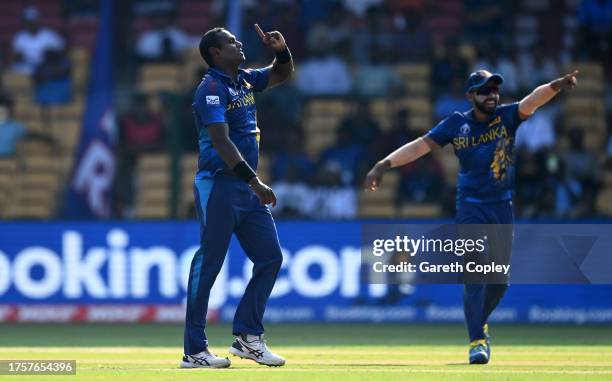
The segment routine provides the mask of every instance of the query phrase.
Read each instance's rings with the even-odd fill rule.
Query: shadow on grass
[[[270,346],[308,347],[317,346],[341,347],[350,346],[420,346],[467,345],[465,328],[459,324],[268,324],[266,335]],[[145,346],[182,347],[183,327],[178,324],[0,324],[0,347],[43,347],[48,346],[61,347],[84,346],[90,347],[111,346],[134,347]],[[612,326],[524,325],[493,325],[490,331],[497,345],[526,346],[579,346],[583,345],[596,346],[612,346]],[[232,340],[230,324],[210,325],[207,329],[208,338],[213,347],[229,345]]]

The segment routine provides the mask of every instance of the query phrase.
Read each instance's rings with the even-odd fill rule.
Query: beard
[[[485,114],[490,115],[494,113],[499,102],[499,100],[496,96],[495,98],[488,98],[486,99],[482,102],[480,102],[476,99],[474,99],[474,106],[480,111]],[[491,100],[495,101],[493,105],[487,105],[486,101],[487,102]]]

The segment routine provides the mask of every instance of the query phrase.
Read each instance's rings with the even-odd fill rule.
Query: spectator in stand
[[[356,16],[360,18],[364,17],[370,9],[375,8],[380,8],[383,4],[383,0],[342,0],[342,3],[345,9],[346,9],[352,13]]]
[[[346,11],[338,3],[330,6],[329,12],[327,17],[315,23],[308,31],[306,37],[307,48],[311,51],[317,51],[323,48],[328,51],[332,51],[337,52],[342,46],[347,45],[350,39],[352,31],[348,24],[348,19]]]
[[[332,8],[337,7],[338,5],[337,1],[323,0],[303,0],[299,2],[301,5],[299,15],[299,21],[297,18],[296,20],[301,28],[306,31],[310,30],[314,24],[327,18]]]
[[[455,111],[462,112],[469,110],[472,106],[465,96],[464,85],[462,80],[458,78],[453,78],[450,88],[440,93],[436,98],[434,105],[434,122],[436,123],[453,114]]]
[[[553,150],[545,149],[532,153],[524,149],[518,151],[517,158],[517,182],[522,185],[517,188],[517,215],[526,218],[577,218],[593,216],[595,212],[595,204],[598,188],[597,184],[593,185],[590,181],[582,182],[578,174],[569,167],[575,165],[571,162],[578,156],[582,156],[580,137],[578,132],[569,132],[573,139],[577,139],[575,146],[572,150],[579,150],[580,154],[575,156],[561,155],[556,154]]]
[[[608,168],[612,168],[612,112],[609,112],[606,118],[607,124],[607,144],[605,148],[606,150],[607,157],[606,161],[606,165]]]
[[[459,0],[445,0],[441,1],[427,1],[424,16],[427,32],[435,45],[440,44],[462,34],[463,20],[463,1]]]
[[[260,150],[267,153],[272,153],[284,150],[287,146],[287,142],[291,141],[293,134],[297,134],[301,124],[301,113],[302,101],[300,93],[292,81],[288,81],[276,87],[274,91],[257,93],[256,100],[258,109],[257,112],[258,123],[262,129],[262,134],[265,138],[261,140]]]
[[[544,155],[546,150],[542,150],[535,152],[531,152],[524,148],[516,149],[516,193],[515,212],[517,217],[524,218],[533,218],[536,214],[537,202],[543,192],[543,182],[547,174],[542,164],[542,160],[537,160]]]
[[[312,201],[312,189],[302,179],[299,174],[299,168],[291,163],[287,168],[286,178],[272,184],[276,197],[276,206],[270,209],[276,217],[293,218],[299,218],[310,217],[309,214],[312,209],[309,206]]]
[[[26,134],[26,130],[22,124],[13,119],[13,101],[8,95],[0,94],[0,157],[14,156],[15,155],[17,142],[24,138]]]
[[[572,176],[567,169],[566,164],[562,159],[555,163],[556,168],[552,169],[553,175],[549,181],[549,190],[545,193],[554,194],[554,216],[558,218],[574,218],[579,217],[581,213],[579,208],[581,199],[584,195],[584,190],[579,181]]]
[[[427,61],[429,57],[429,52],[431,45],[430,37],[425,27],[422,14],[412,9],[408,9],[402,14],[394,16],[394,25],[396,29],[393,35],[393,52],[397,62],[404,62],[419,63]]]
[[[532,89],[549,80],[547,79],[554,77],[559,71],[557,63],[560,59],[555,59],[553,54],[545,54],[545,50],[541,45],[536,48],[525,50],[518,58],[518,67],[520,82],[520,86],[523,90],[528,89]]]
[[[338,128],[339,130],[339,134],[343,137],[347,137],[350,143],[358,145],[362,147],[366,147],[379,139],[381,135],[381,129],[371,113],[370,102],[366,99],[362,98],[355,103],[352,110],[341,122]]]
[[[354,74],[354,90],[357,96],[368,98],[385,97],[393,98],[400,96],[403,89],[401,77],[393,70],[390,64],[390,53],[376,45],[371,55],[373,61],[358,66]]]
[[[430,82],[433,87],[433,95],[435,96],[447,90],[449,84],[456,79],[464,80],[468,73],[469,66],[467,60],[460,55],[458,49],[459,41],[450,38],[445,44],[437,44],[434,50],[434,57],[431,64],[432,68]]]
[[[137,18],[142,17],[147,17],[162,14],[176,13],[178,6],[178,2],[174,0],[131,0],[129,3],[131,9],[130,10],[132,15]]]
[[[376,57],[373,55],[380,55],[380,52],[392,52],[395,48],[393,45],[394,39],[393,34],[391,17],[384,8],[377,6],[371,6],[367,11],[364,25],[355,29],[351,34],[352,40],[352,56],[358,64],[366,64],[375,62]]]
[[[120,118],[120,140],[118,156],[118,169],[115,184],[115,209],[117,214],[123,217],[130,217],[132,213],[131,207],[133,203],[134,189],[134,178],[133,173],[139,154],[147,152],[159,152],[163,147],[163,127],[161,117],[149,109],[148,98],[145,94],[136,93],[133,98],[131,107],[126,114]]]
[[[64,49],[65,45],[64,41],[57,32],[49,28],[41,26],[39,22],[40,15],[38,10],[33,7],[26,7],[23,12],[22,17],[24,24],[24,28],[15,34],[12,44],[13,54],[12,63],[13,61],[12,70],[21,73],[29,75],[33,73],[37,66],[43,62],[46,50],[60,49]]]
[[[291,52],[294,60],[301,61],[306,57],[306,47],[304,30],[296,21],[299,17],[300,11],[298,2],[288,1],[272,7],[273,15],[273,24],[276,25],[275,29],[281,31],[286,41],[291,41]],[[253,29],[251,24],[248,29],[251,30]],[[243,42],[243,48],[245,45]]]
[[[36,66],[33,77],[35,86],[35,95],[37,103],[42,106],[49,106],[70,103],[73,96],[72,92],[71,63],[64,49],[59,48],[57,49],[46,49],[43,62]]]
[[[346,95],[352,90],[352,82],[349,69],[345,62],[331,50],[325,47],[319,47],[314,50],[310,59],[304,62],[299,68],[296,84],[302,95],[311,96],[321,96],[325,95],[332,96],[339,96]]]
[[[193,115],[192,106],[195,93],[199,85],[199,81],[207,72],[207,67],[198,67],[195,72],[195,77],[198,81],[194,81],[193,86],[183,94],[181,104],[180,106],[176,108],[176,112],[172,115],[173,125],[180,129],[180,143],[181,151],[186,152],[195,153],[199,152],[198,140],[199,140],[198,132]]]
[[[582,52],[586,52],[586,57],[579,57],[605,62],[608,69],[610,68],[612,53],[612,0],[583,0],[580,6],[578,16],[580,38],[577,46],[580,47]]]
[[[63,0],[63,12],[65,17],[72,20],[79,19],[89,19],[98,17],[100,9],[100,0]]]
[[[120,120],[120,126],[122,147],[131,153],[136,154],[144,152],[153,152],[160,151],[163,147],[163,127],[161,117],[150,109],[147,95],[140,93],[134,95],[131,108]]]
[[[151,29],[143,33],[139,38],[136,45],[136,53],[139,59],[144,62],[176,62],[182,53],[187,49],[197,46],[199,39],[188,35],[176,25],[173,14],[160,14],[153,17],[152,22],[153,24]]]
[[[599,170],[599,162],[596,155],[586,149],[584,145],[584,129],[575,127],[568,130],[568,139],[570,143],[569,149],[562,156],[567,166],[567,170],[569,177],[573,178],[580,182],[586,196],[594,201],[601,186],[601,174]]]
[[[496,1],[492,2],[479,0],[464,0],[465,22],[465,36],[471,42],[477,43],[485,36],[496,40],[500,40],[507,37],[507,31],[508,27],[507,23],[513,19],[512,17],[507,17],[507,1]]]
[[[441,164],[434,155],[428,155],[419,160],[414,162],[401,168],[401,177],[398,190],[396,203],[400,205],[404,203],[440,202],[447,191]]]
[[[419,14],[423,14],[427,5],[427,0],[387,0],[386,3],[387,7],[392,11],[396,13],[411,12],[415,12]]]
[[[277,205],[272,210],[275,215],[286,217],[308,217],[312,209],[311,205],[313,201],[312,197],[312,190],[309,185],[314,173],[314,165],[309,158],[303,151],[300,136],[295,130],[289,134],[285,149],[272,157],[272,174],[273,188],[275,192],[277,200]]]
[[[239,38],[242,43],[242,47],[245,57],[245,65],[251,66],[254,63],[259,63],[264,61],[268,62],[271,60],[265,47],[261,42],[261,39],[257,32],[253,27],[254,24],[258,23],[267,31],[266,25],[262,23],[260,16],[257,12],[259,8],[255,2],[250,3],[246,3],[243,9],[242,28]],[[285,31],[278,28],[274,28],[281,31],[285,36]]]
[[[302,182],[310,183],[315,171],[314,163],[310,159],[308,155],[304,152],[302,144],[303,140],[300,133],[294,130],[289,133],[286,142],[285,147],[273,155],[271,169],[272,181],[277,182],[283,182],[288,180],[290,170],[296,172]]]
[[[362,121],[360,116],[369,111],[360,110],[355,113],[347,117],[336,130],[336,142],[322,152],[319,163],[319,167],[331,166],[339,171],[342,184],[348,186],[354,185],[359,179],[358,174],[364,170],[369,162],[368,153],[368,145],[376,139],[379,135],[373,131],[379,126],[373,124],[372,120],[366,116]],[[367,136],[371,136],[373,140],[365,141]],[[359,124],[351,124],[354,122]]]
[[[434,156],[432,159],[418,165],[411,165],[404,167],[400,170],[400,180],[398,184],[395,201],[398,206],[405,202],[431,202],[435,201],[442,202],[442,198],[448,193],[444,181],[442,167]],[[398,148],[420,136],[418,132],[412,130],[408,124],[410,114],[407,109],[400,109],[394,114],[392,122],[391,129],[378,140],[376,144],[378,150],[374,152],[372,157],[379,157],[385,152],[392,152]]]
[[[316,176],[315,189],[310,193],[311,201],[308,205],[308,214],[314,218],[319,219],[351,219],[356,217],[357,213],[357,196],[355,188],[346,184],[343,180],[343,170],[338,163],[332,162],[326,162],[318,168]]]
[[[515,139],[516,148],[524,148],[530,152],[535,152],[543,149],[552,148],[555,143],[555,123],[559,114],[559,104],[552,104],[545,108],[542,108],[525,121],[517,131]]]
[[[419,134],[411,129],[408,123],[410,116],[408,109],[399,109],[393,116],[391,123],[391,129],[382,135],[374,145],[377,149],[373,157],[381,157],[384,153],[393,151],[407,143],[419,137]]]
[[[484,69],[493,72],[502,74],[504,78],[504,91],[507,96],[512,96],[518,92],[520,84],[517,66],[512,60],[505,58],[509,55],[504,55],[501,47],[499,43],[490,40],[489,42],[481,45],[479,51],[479,58],[473,68],[473,71]]]

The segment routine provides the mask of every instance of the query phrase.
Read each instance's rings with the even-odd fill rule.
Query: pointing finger
[[[258,35],[259,35],[261,39],[265,41],[266,39],[266,35],[263,31],[258,24],[254,24],[255,29]]]

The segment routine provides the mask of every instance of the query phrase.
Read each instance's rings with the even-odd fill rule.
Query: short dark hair
[[[214,66],[213,63],[213,58],[208,49],[212,47],[221,48],[218,33],[225,30],[224,28],[220,27],[215,27],[204,34],[199,44],[199,50],[200,54],[204,60],[210,67]]]

